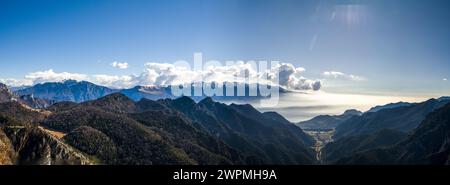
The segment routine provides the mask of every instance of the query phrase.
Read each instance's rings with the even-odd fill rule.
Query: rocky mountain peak
[[[343,114],[344,115],[361,115],[362,113],[362,112],[355,109],[348,109],[350,110],[346,110]]]

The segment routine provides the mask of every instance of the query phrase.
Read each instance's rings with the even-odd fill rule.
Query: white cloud
[[[205,66],[203,70],[195,70],[179,65],[164,63],[146,63],[143,72],[137,75],[126,75],[122,76],[101,74],[91,75],[64,72],[58,73],[51,70],[34,72],[26,75],[24,79],[18,80],[9,79],[3,80],[5,84],[13,86],[30,85],[47,82],[58,82],[70,79],[81,81],[89,81],[101,85],[116,88],[128,88],[140,85],[147,85],[164,86],[202,82],[216,82],[220,83],[225,82],[254,83],[278,85],[291,90],[319,90],[321,87],[321,82],[317,80],[311,80],[306,78],[301,75],[306,69],[287,63],[281,63],[265,71],[259,72],[249,63],[237,62],[232,64],[223,66]]]
[[[130,75],[131,76],[127,76],[105,75],[93,75],[93,77],[92,81],[97,84],[109,87],[120,88],[126,88],[131,87],[135,84],[136,84],[134,80],[135,77]]]
[[[350,74],[346,74],[342,72],[334,71],[325,71],[324,73],[323,71],[323,76],[328,77],[326,78],[340,79],[356,81],[360,81],[367,80],[364,77]]]
[[[306,69],[300,67],[296,68],[291,64],[286,63],[282,63],[266,71],[260,72],[256,71],[254,67],[249,63],[237,62],[231,65],[221,66],[210,66],[201,71],[197,71],[171,64],[149,63],[145,64],[146,68],[144,72],[138,77],[138,83],[142,85],[168,85],[189,83],[198,82],[240,82],[270,84],[274,85],[275,84],[294,90],[319,90],[321,86],[321,82],[319,81],[309,80],[299,75]],[[263,78],[267,76],[269,78]]]
[[[305,71],[305,69],[303,68],[295,68],[292,64],[286,63],[282,63],[277,66],[273,67],[270,71],[268,75],[272,80],[272,82],[277,83],[280,85],[292,90],[319,90],[321,87],[321,82],[316,80],[309,80],[299,74]]]
[[[447,78],[443,78],[443,81],[447,81]]]
[[[116,62],[111,63],[112,66],[119,69],[127,69],[128,67],[128,63],[126,62],[120,62],[114,61]]]
[[[41,71],[30,73],[29,74],[25,76],[25,80],[28,80],[33,82],[33,84],[41,83],[46,82],[58,82],[71,79],[74,80],[80,81],[85,80],[89,80],[88,75],[76,73],[72,73],[66,72],[56,73],[52,69],[45,71]]]
[[[138,78],[139,83],[142,85],[157,85],[166,86],[174,84],[181,84],[195,82],[202,81],[202,77],[203,71],[194,71],[184,67],[166,63],[146,63],[144,71]]]
[[[50,69],[46,71],[42,71],[34,72],[28,74],[22,79],[0,79],[0,82],[4,83],[10,86],[16,87],[21,86],[28,86],[46,82],[59,82],[70,79],[73,80],[81,81],[85,80],[89,80],[89,76],[84,74],[75,73],[63,72],[59,73],[55,72],[51,69]]]

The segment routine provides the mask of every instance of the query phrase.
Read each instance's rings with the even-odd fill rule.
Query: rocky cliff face
[[[46,108],[56,102],[52,100],[48,100],[35,97],[34,96],[33,94],[24,95],[19,97],[19,96],[9,89],[9,87],[4,84],[0,83],[0,103],[17,102],[18,102],[31,108],[37,109],[41,109]]]
[[[0,131],[0,164],[4,164],[9,165],[14,164],[37,165],[81,165],[92,164],[92,161],[85,155],[64,143],[57,138],[46,132],[44,129],[36,127],[12,126],[4,126]]]
[[[14,160],[15,152],[9,139],[2,130],[1,132],[0,130],[0,165],[10,165],[14,164]]]
[[[42,109],[46,108],[50,106],[55,102],[51,100],[47,100],[34,97],[34,95],[32,94],[28,95],[24,95],[20,97],[19,101],[24,104],[29,106],[30,107],[36,109]]]
[[[14,98],[12,93],[8,87],[4,84],[0,83],[0,103],[8,102],[12,101],[13,97]]]

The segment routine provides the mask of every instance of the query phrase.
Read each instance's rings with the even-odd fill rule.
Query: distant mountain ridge
[[[126,89],[114,89],[103,86],[97,85],[93,83],[85,81],[66,80],[62,82],[50,82],[39,84],[29,87],[13,88],[18,96],[31,95],[37,98],[44,99],[56,102],[69,101],[78,103],[97,99],[113,93],[121,93],[136,101],[138,101],[144,98],[146,99],[155,100],[169,98],[173,99],[178,98],[172,94],[172,90],[170,86],[137,86]],[[267,98],[257,91],[256,96],[249,96],[249,90],[250,86],[244,83],[243,88],[245,88],[244,96],[237,96],[236,94],[233,96],[211,96],[215,100],[252,100],[256,99]],[[207,97],[205,94],[201,96],[189,96],[196,101],[199,101]],[[280,87],[278,92],[282,93],[287,92],[287,90]],[[192,84],[191,94],[194,94],[194,84]],[[223,90],[225,95],[226,89],[224,84]],[[234,87],[234,92],[237,92],[237,87]],[[195,84],[199,86],[203,84]]]
[[[26,95],[34,95],[34,97],[50,100],[58,102],[64,101],[81,102],[97,99],[112,93],[117,92],[117,90],[112,89],[105,87],[96,85],[92,83],[84,81],[78,82],[74,80],[67,80],[63,82],[49,82],[41,84],[37,84],[31,87],[23,89],[16,91],[17,94],[21,96]]]
[[[322,159],[327,163],[333,163],[337,161],[342,158],[349,157],[358,153],[366,151],[373,149],[387,147],[391,146],[406,138],[407,134],[403,132],[388,129],[384,129],[371,134],[353,136],[345,137],[338,140],[330,143],[325,146],[322,150]]]
[[[157,102],[181,112],[188,117],[197,122],[210,133],[222,139],[231,146],[236,148],[240,148],[242,152],[248,155],[253,155],[263,161],[268,161],[272,164],[307,163],[313,161],[313,151],[309,148],[314,144],[314,140],[293,124],[289,122],[282,121],[278,115],[275,116],[261,113],[250,105],[240,105],[232,104],[229,106],[221,103],[215,102],[210,98],[206,98],[198,103],[187,97],[184,97],[173,100],[160,100]]]
[[[412,131],[410,135],[396,144],[386,148],[378,148],[355,154],[351,156],[348,156],[337,161],[336,164],[370,164],[374,165],[387,164],[403,164],[434,165],[443,164],[450,165],[450,102],[445,105],[435,110],[426,117],[417,128]]]
[[[385,105],[381,105],[373,107],[366,112],[375,112],[379,111],[383,109],[390,109],[399,107],[408,106],[412,105],[412,103],[404,102],[399,102],[395,103],[390,103]]]
[[[342,123],[337,127],[333,138],[338,139],[343,137],[367,134],[373,133],[379,131],[383,129],[390,129],[399,131],[403,132],[407,132],[412,130],[416,128],[425,118],[429,113],[436,109],[441,107],[450,101],[444,100],[431,99],[424,102],[419,103],[415,103],[408,106],[401,106],[393,108],[382,109],[378,111],[374,112],[366,112],[360,116],[354,117],[347,120]]]
[[[323,132],[332,133],[332,141],[319,150],[318,157],[321,163],[328,164],[441,164],[448,163],[448,157],[446,155],[450,154],[447,144],[447,139],[438,134],[434,137],[428,134],[428,139],[440,144],[436,144],[441,148],[439,154],[429,154],[437,157],[422,159],[418,159],[425,157],[427,153],[432,153],[438,148],[432,148],[421,145],[413,144],[423,140],[415,139],[414,143],[406,144],[402,142],[417,132],[416,130],[421,128],[424,122],[435,112],[443,109],[450,104],[450,97],[441,97],[436,99],[430,99],[426,101],[418,103],[411,103],[401,102],[378,106],[374,107],[369,111],[363,113],[354,111],[349,111],[345,113],[354,113],[353,115],[342,118],[345,114],[336,116],[322,115],[316,117],[310,120],[297,124],[306,131]],[[411,146],[409,148],[403,148],[400,143]],[[333,135],[333,126],[337,124]],[[423,132],[435,132],[432,130],[427,130]],[[315,134],[314,137],[318,137],[322,135]],[[423,153],[416,153],[419,149]],[[400,157],[402,156],[412,156],[410,157]],[[405,152],[412,153],[411,155]]]
[[[296,125],[305,130],[333,130],[343,122],[349,119],[354,116],[358,116],[362,114],[363,113],[359,111],[354,109],[349,109],[351,110],[346,110],[343,114],[339,115],[320,115],[313,118],[309,120],[300,122],[296,124]]]
[[[220,103],[209,97],[198,101],[188,97],[172,97],[156,100],[146,99],[164,97],[161,87],[141,86],[129,89],[126,95],[120,90],[103,91],[94,84],[88,84],[81,82],[69,81],[57,84],[46,84],[53,88],[63,84],[69,90],[49,95],[63,97],[58,101],[47,100],[31,94],[19,96],[5,85],[0,84],[0,143],[0,164],[129,164],[134,165],[147,164],[177,164],[182,165],[203,164],[279,164],[283,165],[300,164],[450,164],[449,123],[450,97],[443,97],[418,103],[409,103],[401,102],[374,107],[371,111],[362,113],[356,110],[347,110],[343,114],[318,116],[296,126],[276,112],[261,113],[249,104],[226,104]],[[320,132],[331,129],[334,134],[334,140],[317,153],[320,157],[316,159],[316,141],[304,132],[302,128]],[[79,103],[72,101],[61,101],[65,98],[83,100]],[[102,96],[93,100],[88,100],[97,96]],[[77,92],[88,90],[84,94]],[[103,96],[102,92],[110,93]],[[48,91],[42,91],[45,96]]]

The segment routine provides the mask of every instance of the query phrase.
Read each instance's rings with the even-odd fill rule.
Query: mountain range
[[[450,104],[446,104],[446,105],[435,110],[426,116],[419,126],[409,133],[409,135],[399,140],[394,144],[382,147],[377,147],[366,151],[358,152],[338,160],[335,164],[414,164],[425,165],[450,164]]]
[[[32,95],[36,98],[55,101],[56,102],[69,101],[78,103],[97,99],[113,93],[121,93],[136,101],[138,101],[144,98],[146,99],[155,100],[169,98],[173,99],[179,97],[172,94],[171,86],[138,86],[126,89],[114,89],[98,85],[85,81],[66,80],[62,82],[49,82],[33,85],[35,86],[23,87],[18,87],[12,88],[15,94],[19,96]],[[249,100],[267,98],[266,96],[262,96],[258,90],[256,96],[250,96],[249,94],[250,84],[244,84],[245,92],[244,96],[237,96],[236,94],[233,96],[211,96],[215,100]],[[196,101],[200,101],[208,96],[202,95],[200,96],[189,96]],[[279,92],[281,93],[288,92],[284,88],[279,88]],[[191,94],[193,94],[195,84],[192,84]],[[224,84],[223,90],[225,95],[226,89]],[[233,92],[237,92],[236,86]],[[196,84],[199,85],[203,84]]]
[[[1,116],[2,143],[9,143],[2,145],[8,153],[3,155],[7,164],[133,164],[137,165],[142,164],[314,164],[314,152],[311,148],[315,141],[300,129],[277,114],[262,114],[250,105],[226,105],[207,98],[197,103],[188,97],[183,97],[176,99],[164,99],[156,101],[144,99],[137,102],[120,93],[113,93],[98,99],[81,103],[71,102],[58,102],[44,109],[33,109],[16,101],[11,101],[0,104]],[[46,151],[35,149],[31,151],[15,147],[18,140],[44,147]],[[60,151],[63,146],[74,156],[64,153],[52,155],[45,154]],[[46,144],[40,144],[41,138],[49,138],[54,139],[56,143]],[[24,133],[32,132],[32,137],[10,129],[24,129]],[[32,156],[32,159],[22,159],[22,156]],[[53,133],[58,133],[59,137],[53,137]]]
[[[321,150],[321,161],[326,164],[443,164],[447,161],[440,159],[443,163],[435,163],[426,159],[426,155],[432,155],[439,150],[435,148],[426,148],[429,146],[423,146],[422,140],[412,139],[410,135],[418,135],[417,129],[421,128],[427,122],[433,122],[430,116],[436,112],[440,112],[444,117],[446,108],[450,105],[449,99],[445,97],[435,99],[431,99],[424,102],[416,103],[401,103],[401,106],[392,107],[393,103],[385,106],[376,106],[377,111],[367,111],[359,116],[355,116],[341,123],[335,130],[333,136],[334,141],[327,144]],[[425,141],[439,146],[441,150],[448,150],[446,138],[438,134],[435,137],[430,135],[427,139],[435,141]],[[412,158],[415,159],[406,160],[402,157],[416,153],[420,153]],[[433,121],[437,124],[446,124],[443,118],[443,122]],[[431,129],[423,132],[435,132]],[[406,140],[415,140],[411,141],[406,142]],[[405,148],[402,146],[410,146]]]
[[[432,111],[441,107],[449,102],[449,100],[430,99],[424,102],[418,103],[413,103],[408,106],[400,106],[393,108],[388,108],[379,110],[375,112],[366,112],[360,116],[353,117],[341,123],[335,130],[334,139],[338,139],[345,136],[352,136],[373,133],[385,129],[390,129],[399,131],[404,132],[408,132],[416,128],[426,117]]]
[[[381,105],[373,107],[366,112],[376,112],[383,109],[390,109],[394,108],[407,106],[411,105],[411,103],[405,102],[399,102],[395,103],[390,103],[385,105]]]
[[[19,89],[15,91],[19,96],[28,95],[32,95],[38,98],[52,100],[58,102],[63,101],[82,102],[97,99],[112,93],[117,92],[117,90],[112,89],[94,84],[89,82],[84,81],[78,82],[74,80],[67,80],[63,82],[49,82],[41,84],[37,84],[33,86],[25,88]]]
[[[449,164],[450,98],[443,97],[418,103],[408,103],[402,102],[377,106],[364,113],[356,110],[348,110],[340,115],[322,115],[295,125],[276,112],[260,112],[248,104],[223,104],[209,97],[197,101],[189,97],[165,97],[160,88],[154,87],[137,87],[125,90],[114,90],[86,82],[66,81],[62,83],[48,83],[25,88],[20,88],[13,92],[6,85],[0,84],[0,164],[105,164],[134,165],[153,164],[157,165],[176,164],[186,165],[197,164],[201,165],[228,164],[337,164]],[[315,138],[323,132],[332,134],[332,141],[318,148]],[[310,136],[309,131],[316,132]]]

